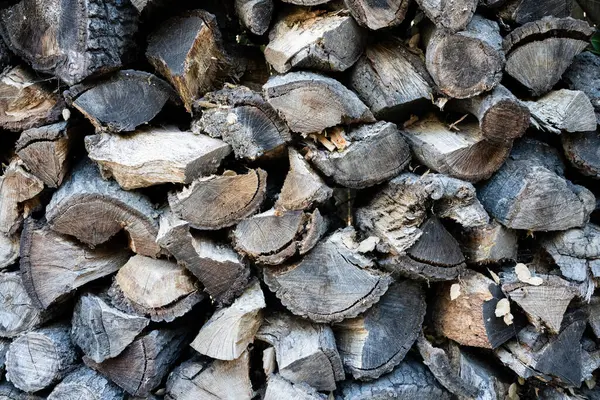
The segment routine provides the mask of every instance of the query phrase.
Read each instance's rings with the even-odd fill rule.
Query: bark
[[[600,178],[600,155],[597,150],[600,146],[600,131],[595,130],[590,132],[565,133],[561,135],[561,141],[565,156],[569,162],[579,173],[596,179]]]

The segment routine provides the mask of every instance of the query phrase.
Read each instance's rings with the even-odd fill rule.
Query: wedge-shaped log
[[[126,264],[121,267],[109,291],[112,303],[118,308],[126,312],[132,312],[148,316],[154,321],[165,321],[170,322],[190,311],[192,307],[203,299],[203,295],[199,291],[196,281],[186,269],[175,262],[136,255],[129,259]]]
[[[52,391],[48,397],[48,400],[95,400],[99,399],[106,400],[124,400],[124,391],[113,383],[97,372],[85,366],[81,366],[65,377]]]
[[[585,21],[568,18],[559,19],[551,17],[547,17],[541,20],[528,23],[514,30],[503,39],[503,48],[507,56],[506,72],[527,88],[535,96],[543,95],[552,89],[572,62],[574,57],[584,50],[590,37],[593,33],[593,29]]]
[[[147,123],[155,117],[162,109],[169,99],[174,99],[175,94],[173,90],[166,82],[147,72],[131,70],[122,70],[99,80],[73,86],[64,93],[68,104],[80,111],[94,126],[97,132],[111,132],[115,133],[133,131],[139,126]]]
[[[87,244],[94,246],[105,242],[124,228],[128,234],[131,248],[136,253],[151,256],[155,256],[160,252],[160,248],[155,242],[158,230],[158,225],[156,218],[158,214],[150,200],[140,193],[124,191],[115,181],[107,181],[102,179],[98,170],[90,161],[84,161],[75,168],[71,176],[54,194],[46,209],[46,217],[50,228],[59,233],[70,235]]]
[[[266,194],[266,185],[267,173],[260,168],[250,170],[244,174],[227,173],[222,175],[214,175],[194,180],[189,186],[178,192],[169,193],[169,204],[174,213],[183,220],[188,221],[193,228],[205,230],[215,230],[234,225],[243,219],[257,212]]]
[[[3,295],[0,304],[0,313],[3,317],[0,320],[0,337],[6,337],[10,338],[15,337],[24,332],[30,331],[45,322],[51,315],[50,313],[39,309],[34,302],[29,296],[26,291],[20,274],[16,272],[4,272],[0,274],[0,291]]]
[[[40,179],[26,171],[23,167],[23,162],[19,159],[15,158],[10,163],[0,178],[0,233],[8,238],[15,234],[21,227],[23,215],[23,203],[39,194],[44,189],[44,184]]]
[[[387,289],[392,279],[386,274],[372,268],[375,263],[354,249],[347,247],[347,243],[353,241],[354,231],[351,227],[338,231],[322,241],[300,260],[292,264],[274,268],[268,268],[263,271],[265,283],[291,312],[318,322],[335,322],[356,316],[377,302]],[[328,260],[325,264],[322,260]]]
[[[283,378],[277,374],[273,374],[268,376],[267,386],[265,391],[264,400],[328,400],[325,394],[319,392],[307,384],[299,383],[301,384],[295,384]]]
[[[563,18],[571,16],[574,0],[549,0],[539,3],[534,0],[507,0],[497,12],[498,16],[508,22],[516,23],[520,25],[542,19],[542,18],[551,16],[559,18]]]
[[[279,113],[284,119],[292,131],[304,134],[319,132],[327,128],[342,124],[347,124],[363,122],[376,122],[371,112],[358,96],[334,79],[310,72],[292,72],[284,75],[272,76],[263,88],[267,100]]]
[[[426,16],[438,27],[446,29],[452,32],[460,31],[465,29],[474,16],[475,11],[479,1],[477,0],[459,0],[448,2],[434,2],[426,0],[415,0]]]
[[[531,120],[532,124],[538,129],[548,131],[557,134],[564,132],[580,132],[595,131],[597,123],[594,108],[586,94],[582,91],[575,91],[563,89],[561,90],[553,91],[535,101],[525,103],[530,110],[532,119]]]
[[[466,258],[468,263],[482,264],[499,263],[504,260],[517,260],[518,238],[516,232],[505,227],[496,221],[493,221],[488,224],[482,226],[463,229],[459,242],[461,246],[462,251]]]
[[[562,146],[566,157],[570,164],[582,174],[596,179],[600,178],[600,154],[598,154],[597,149],[600,148],[600,130],[596,130],[589,132],[565,133],[561,135]]]
[[[573,62],[564,74],[563,79],[567,84],[571,90],[579,90],[584,92],[588,97],[594,107],[598,124],[600,124],[600,56],[588,51],[580,54],[574,57]]]
[[[229,60],[223,49],[221,35],[215,16],[203,10],[192,10],[182,15],[169,19],[163,23],[149,36],[146,57],[159,73],[167,79],[176,89],[188,112],[192,111],[192,103],[206,92],[213,89],[227,67]]]
[[[397,26],[403,22],[407,13],[411,1],[405,0],[389,0],[379,3],[374,3],[367,0],[345,0],[344,2],[353,17],[360,25],[373,30],[377,30]]]
[[[80,296],[75,306],[71,326],[71,337],[74,343],[82,350],[85,355],[95,362],[99,363],[109,358],[113,358],[119,355],[136,337],[149,324],[150,320],[141,316],[125,313],[106,303],[103,297],[87,293]]]
[[[235,0],[235,11],[243,25],[251,32],[256,35],[263,35],[268,30],[273,13],[274,5],[274,0]]]
[[[0,400],[42,400],[42,397],[24,392],[18,389],[13,385],[9,382],[5,381],[0,384]]]
[[[332,390],[336,389],[336,381],[344,379],[343,366],[337,349],[333,332],[328,325],[315,324],[305,320],[282,313],[267,316],[257,335],[257,339],[264,341],[274,346],[276,355],[279,374],[284,378],[296,384],[305,383],[321,391]]]
[[[190,183],[193,179],[216,172],[223,158],[231,152],[231,147],[223,141],[187,131],[182,131],[175,127],[149,128],[140,129],[129,135],[117,135],[104,133],[97,135],[90,135],[85,138],[86,149],[90,158],[99,164],[101,175],[106,179],[113,177],[123,189],[128,190],[165,183]]]

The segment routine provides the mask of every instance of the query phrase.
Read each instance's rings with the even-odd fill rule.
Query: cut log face
[[[530,90],[534,97],[548,93],[559,80],[571,63],[574,57],[584,50],[590,37],[593,33],[593,29],[584,21],[567,18],[562,19],[547,17],[541,20],[528,23],[514,30],[504,38],[503,47],[507,57],[506,72]]]
[[[597,149],[600,149],[600,131],[596,130],[591,132],[566,133],[561,135],[562,146],[566,157],[572,166],[578,170],[582,174],[596,179],[600,178],[600,154]]]
[[[257,212],[265,197],[267,173],[260,168],[250,170],[245,174],[236,175],[232,174],[214,175],[194,180],[192,184],[180,191],[169,194],[169,204],[174,213],[183,220],[188,221],[193,228],[205,230],[215,230],[234,225],[243,219]]]
[[[149,36],[146,56],[151,64],[175,87],[187,110],[191,113],[193,101],[208,91],[214,89],[218,79],[229,62],[221,43],[221,34],[214,15],[202,10],[193,10],[181,16],[172,18],[163,23],[156,31]]]
[[[292,69],[303,68],[308,68],[327,71],[344,71],[352,66],[360,56],[366,42],[365,35],[352,17],[346,12],[333,12],[329,13],[315,12],[303,8],[294,11],[277,21],[269,33],[269,42],[264,52],[265,58],[270,65],[279,73],[286,73]],[[341,47],[340,43],[345,43]]]
[[[104,133],[97,135],[93,135],[85,137],[85,144],[90,158],[99,164],[101,174],[106,179],[113,177],[123,189],[128,190],[165,183],[190,183],[193,179],[216,172],[221,162],[231,151],[231,147],[225,142],[202,135],[195,134],[189,131],[182,131],[175,127],[153,128],[140,129],[129,135],[117,135]]]
[[[187,400],[215,398],[216,399],[249,400],[253,398],[254,393],[250,379],[250,358],[248,352],[244,352],[238,359],[231,361],[225,361],[217,360],[212,362],[193,359],[185,362],[173,370],[167,381],[165,400]]]
[[[546,0],[543,4],[539,3],[534,0],[508,0],[498,11],[499,16],[508,22],[513,22],[520,25],[539,20],[545,17],[551,16],[559,18],[570,17],[573,9],[573,0]]]
[[[9,235],[11,236],[0,235],[0,270],[10,266],[16,262],[20,254],[20,248],[19,241],[20,239],[18,235]]]
[[[207,93],[196,105],[202,113],[201,118],[194,121],[192,127],[193,132],[204,132],[211,136],[220,138],[231,145],[237,158],[244,158],[250,160],[277,156],[281,153],[287,142],[291,141],[291,136],[288,128],[272,107],[265,100],[262,95],[242,86],[232,88],[226,87],[216,92]]]
[[[190,311],[193,306],[202,300],[203,296],[199,291],[196,282],[185,268],[174,262],[135,255],[119,270],[109,291],[112,302],[116,307],[124,311],[137,313],[148,316],[154,321],[165,321],[170,322]]]
[[[6,367],[7,379],[18,388],[27,392],[35,392],[49,387],[59,381],[76,366],[78,357],[75,349],[71,342],[69,334],[69,326],[58,324],[49,326],[21,335],[12,342],[6,355]]]
[[[273,14],[274,4],[273,0],[235,0],[235,6],[236,12],[242,23],[249,31],[256,35],[263,35],[268,30],[271,20]]]
[[[368,46],[364,54],[356,63],[350,73],[350,86],[368,106],[377,118],[390,119],[399,119],[409,116],[417,107],[426,105],[431,102],[433,82],[421,58],[403,45],[400,40],[393,39]],[[359,3],[365,0],[350,0]]]
[[[377,304],[356,318],[345,320],[333,326],[337,345],[345,368],[356,379],[368,380],[375,379],[390,371],[403,360],[419,334],[426,310],[426,305],[424,291],[418,284],[407,280],[392,284]]]
[[[296,384],[305,383],[320,391],[330,391],[336,389],[336,382],[345,378],[341,359],[337,349],[333,332],[328,325],[318,325],[302,319],[281,313],[267,316],[257,335],[257,339],[264,341],[274,346],[276,354],[279,373],[282,377]]]
[[[595,131],[597,123],[594,108],[586,94],[582,91],[563,90],[553,91],[535,101],[525,103],[530,110],[532,119],[531,122],[537,129],[551,132],[557,134],[564,132],[580,132]]]
[[[572,63],[563,76],[563,79],[568,85],[571,90],[578,90],[582,91],[587,95],[595,109],[598,124],[600,124],[600,56],[590,52],[584,52],[574,57]]]
[[[124,350],[149,323],[149,319],[135,315],[125,313],[106,303],[102,298],[90,293],[81,295],[75,307],[73,314],[71,333],[72,340],[84,353],[88,357],[95,362],[99,363],[107,359],[116,357]]]
[[[468,263],[481,264],[499,263],[504,260],[517,260],[518,238],[516,232],[503,226],[496,221],[492,221],[490,224],[466,229],[462,232],[460,244]]]
[[[473,123],[461,124],[459,132],[454,131],[437,118],[433,113],[404,129],[403,133],[410,144],[414,155],[420,162],[438,172],[471,182],[476,182],[490,177],[504,163],[510,152],[510,144],[498,144],[487,140],[477,124]]]
[[[128,61],[135,47],[134,36],[137,30],[137,14],[133,5],[113,0],[104,1],[90,0],[75,2],[28,0],[2,10],[0,16],[2,23],[2,36],[11,49],[40,72],[52,73],[69,85],[77,83],[89,76],[94,75],[118,68]],[[41,32],[39,36],[31,32]]]
[[[362,26],[374,30],[383,29],[400,25],[404,20],[411,1],[406,0],[389,0],[379,3],[366,0],[345,0],[344,3],[349,10],[353,18]]]
[[[335,322],[356,316],[377,302],[387,289],[392,279],[386,274],[370,268],[375,265],[372,260],[346,246],[345,242],[351,241],[355,233],[351,227],[338,231],[322,241],[301,260],[293,264],[264,270],[264,280],[267,285],[291,312],[317,322]]]
[[[23,392],[15,387],[9,382],[3,381],[5,382],[0,383],[0,400],[41,400],[44,398],[39,396]]]
[[[264,400],[327,400],[327,395],[320,393],[310,386],[306,384],[295,384],[283,378],[278,374],[272,374],[268,376],[267,385],[264,397]]]
[[[324,129],[338,125],[365,122],[375,122],[373,115],[364,103],[356,95],[334,79],[310,72],[292,72],[284,75],[272,76],[263,88],[267,100],[279,113],[284,119],[292,131],[304,134],[323,131]],[[308,114],[312,118],[307,118]]]
[[[99,399],[106,400],[124,400],[124,395],[123,390],[95,371],[83,366],[81,366],[65,377],[62,382],[57,385],[48,396],[48,400],[95,400]]]
[[[138,338],[117,357],[108,359],[101,363],[96,363],[92,360],[84,356],[83,360],[89,367],[99,372],[133,396],[147,397],[151,390],[155,389],[161,382],[184,349],[186,341],[186,332],[180,329],[156,329]]]
[[[175,95],[174,91],[166,82],[147,72],[130,70],[122,70],[99,81],[72,86],[65,94],[67,102],[81,112],[94,126],[97,132],[111,132],[115,133],[133,131],[139,126],[147,123],[157,115],[169,99],[173,99]]]
[[[15,272],[5,272],[0,274],[0,291],[3,295],[0,304],[0,315],[3,315],[0,319],[0,337],[6,337],[11,338],[25,332],[29,331],[42,324],[47,319],[48,314],[37,308],[25,289],[20,274]]]
[[[419,0],[415,0],[426,16],[438,27],[447,29],[452,32],[460,31],[465,29],[474,16],[475,11],[479,1],[477,0],[460,0],[448,2],[441,1]]]
[[[157,213],[149,199],[138,193],[125,191],[114,181],[106,181],[102,179],[96,167],[90,162],[86,161],[77,166],[68,180],[54,194],[46,209],[46,216],[49,226],[56,232],[73,236],[84,243],[94,246],[105,242],[124,228],[129,235],[131,249],[137,253],[150,256],[155,256],[160,252],[160,248],[155,242],[158,230]]]
[[[266,305],[263,293],[258,282],[254,282],[232,305],[215,312],[203,326],[190,346],[199,353],[220,360],[233,360],[239,358],[246,350],[249,344],[254,341],[254,337],[263,320],[261,311]]]
[[[320,148],[315,144],[309,143],[309,151],[307,155],[308,160],[314,165],[325,175],[330,177],[340,185],[351,188],[363,188],[375,185],[385,181],[399,174],[410,161],[410,149],[395,124],[381,121],[375,124],[363,125],[349,130],[343,135],[348,145],[343,150],[335,152]]]

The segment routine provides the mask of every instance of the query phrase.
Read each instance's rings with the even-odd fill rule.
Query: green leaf
[[[594,35],[593,35],[591,39],[592,51],[593,52],[600,55],[600,32],[598,29]]]

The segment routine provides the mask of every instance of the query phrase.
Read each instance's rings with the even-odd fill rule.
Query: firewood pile
[[[217,400],[435,400],[600,399],[600,294],[600,211],[600,56],[593,44],[600,11],[596,0],[206,0],[202,2],[155,0],[0,0],[0,252],[0,400]]]

